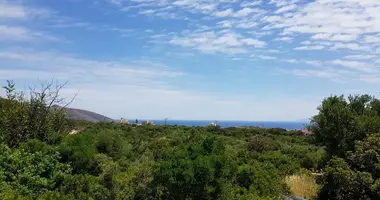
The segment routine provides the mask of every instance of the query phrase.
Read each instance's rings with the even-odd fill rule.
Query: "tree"
[[[226,182],[232,178],[235,171],[233,163],[234,163],[229,156],[225,154],[224,146],[220,141],[213,137],[200,137],[202,138],[196,137],[191,138],[192,142],[180,149],[176,148],[167,153],[167,157],[165,159],[158,163],[153,172],[153,182],[156,186],[158,196],[162,199],[176,199],[180,200],[191,199],[218,199],[225,181]]]
[[[57,152],[53,151],[43,151],[29,152],[23,149],[11,149],[4,145],[0,145],[0,179],[2,175],[4,181],[9,185],[11,189],[21,195],[33,197],[34,198],[47,191],[56,189],[64,181],[65,175],[70,174],[71,170],[70,166],[59,162],[59,156]],[[44,147],[41,149],[45,149],[48,147]]]
[[[353,150],[356,139],[357,140],[363,139],[365,137],[365,133],[360,130],[357,120],[357,115],[362,113],[367,102],[365,97],[362,98],[358,97],[354,98],[350,96],[350,104],[345,100],[344,96],[331,96],[323,101],[321,106],[318,107],[319,113],[312,118],[312,123],[311,130],[315,136],[317,141],[318,142],[326,146],[327,153],[330,155],[335,155],[343,157],[345,156],[346,151]]]
[[[373,192],[371,188],[373,183],[374,182],[370,173],[364,172],[355,171],[351,170],[349,166],[344,159],[334,157],[329,163],[324,176],[324,181],[325,183],[321,190],[318,198],[322,200],[328,199],[333,200],[344,200],[349,199],[366,200],[377,199]]]
[[[67,118],[66,114],[63,110],[63,108],[73,101],[74,98],[68,101],[60,96],[59,94],[61,90],[65,85],[56,84],[55,87],[53,81],[46,84],[41,82],[41,88],[40,90],[30,87],[28,98],[22,93],[17,92],[13,81],[8,81],[8,86],[3,87],[6,91],[6,98],[0,98],[0,139],[12,147],[17,146],[21,143],[25,142],[29,139],[38,139],[50,143],[54,143],[57,139],[56,135],[66,132]],[[53,105],[62,105],[59,109],[55,109]]]
[[[279,146],[279,143],[273,139],[269,137],[266,137],[258,135],[253,137],[252,137],[248,143],[248,150],[262,153],[268,151],[273,151],[278,150]]]
[[[349,152],[348,155],[348,159],[350,164],[354,169],[369,173],[374,177],[372,178],[379,179],[380,177],[380,133],[376,133],[378,134],[372,134],[362,141],[357,141],[355,147],[355,151],[353,152]]]

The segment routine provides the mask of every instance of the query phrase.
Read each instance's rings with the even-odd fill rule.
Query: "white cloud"
[[[262,4],[262,0],[253,0],[251,1],[245,1],[240,4],[241,7],[252,7],[257,6],[261,4]]]
[[[274,40],[281,41],[289,42],[293,40],[293,38],[289,37],[279,37],[281,38],[277,38]]]
[[[27,16],[27,14],[24,8],[20,6],[8,4],[7,1],[0,1],[0,11],[1,9],[0,15],[0,19],[25,19]]]
[[[313,43],[310,41],[303,41],[299,44],[305,45],[309,45]]]
[[[266,30],[277,29],[282,32],[282,35],[290,35],[299,34],[303,36],[310,35],[313,40],[331,41],[331,46],[330,50],[343,50],[366,51],[371,51],[376,44],[380,39],[376,34],[380,33],[380,12],[377,11],[380,9],[380,1],[374,0],[317,0],[309,2],[297,7],[291,7],[295,10],[286,17],[281,17],[273,14],[263,19],[263,21],[269,23],[265,26]],[[271,1],[279,7],[286,7],[294,5],[285,1]],[[306,49],[313,49],[313,47],[303,47]],[[343,42],[351,42],[349,43],[341,43]]]
[[[251,46],[259,48],[264,47],[266,43],[257,39],[249,38],[244,37],[234,32],[228,32],[220,31],[222,32],[207,31],[209,32],[193,33],[188,34],[181,36],[177,36],[170,40],[169,43],[175,45],[186,47],[190,47],[201,51],[207,53],[215,53],[217,52],[233,54],[240,54],[249,52],[248,51],[247,47]]]
[[[157,11],[150,9],[146,10],[144,10],[139,12],[139,14],[150,15],[155,13]]]
[[[367,75],[361,75],[358,80],[364,81],[368,83],[370,83],[379,84],[380,83],[380,79],[379,76]]]
[[[263,47],[267,44],[265,42],[250,38],[247,38],[240,40],[247,45],[258,47]]]
[[[286,61],[284,62],[293,63],[298,63],[298,60],[294,59],[287,59],[283,61]]]
[[[233,26],[233,22],[226,20],[216,23],[218,24],[223,28],[231,28]]]
[[[25,79],[30,80],[58,78],[59,79],[83,82],[95,82],[98,80],[116,84],[127,85],[145,86],[149,87],[153,85],[159,86],[163,84],[162,80],[183,76],[184,73],[172,71],[169,67],[152,62],[142,62],[134,61],[127,63],[112,61],[101,61],[84,59],[52,52],[40,52],[23,50],[21,51],[0,51],[0,65],[7,66],[11,66],[11,69],[4,68],[0,70],[0,79],[9,79],[9,77],[16,79]]]
[[[273,60],[277,58],[273,56],[262,55],[259,55],[255,57],[257,57],[257,58],[265,60]]]
[[[313,77],[324,78],[329,79],[336,82],[340,82],[344,81],[341,79],[346,76],[346,72],[332,69],[317,69],[319,70],[311,69],[294,69],[289,72],[297,76]]]
[[[291,5],[285,6],[278,9],[275,13],[278,14],[284,13],[295,10],[297,9],[297,5],[293,4]]]
[[[314,66],[320,66],[324,63],[322,61],[312,60],[308,60],[304,61],[306,64]]]
[[[212,14],[216,17],[225,17],[229,16],[233,14],[233,11],[230,7],[229,9],[222,11],[217,11]]]
[[[269,4],[274,4],[278,7],[280,7],[293,4],[297,3],[299,0],[270,0]]]
[[[1,25],[0,23],[0,42],[19,41],[28,42],[32,42],[41,39],[49,40],[54,41],[59,41],[60,39],[51,35],[41,32],[34,31],[24,27],[13,26]]]
[[[370,51],[373,49],[369,46],[365,46],[357,43],[345,43],[337,42],[336,44],[335,42],[331,48],[333,50],[343,49],[347,49],[357,51]]]
[[[358,36],[357,35],[345,34],[329,34],[323,33],[321,34],[317,34],[312,36],[312,39],[316,40],[320,40],[337,41],[341,41],[346,42],[353,41],[357,40]]]
[[[368,43],[380,43],[380,35],[375,36],[371,35],[367,35],[366,37],[365,35],[363,42]]]
[[[332,64],[341,66],[349,68],[360,71],[367,72],[371,72],[369,73],[376,72],[380,72],[376,68],[364,62],[354,61],[350,61],[338,59],[336,60],[331,61]]]
[[[249,21],[245,22],[237,23],[236,27],[239,28],[248,29],[258,26],[258,23]]]
[[[18,1],[14,1],[0,0],[0,11],[1,9],[0,16],[0,20],[28,20],[38,18],[42,18],[53,15],[53,11],[43,8],[41,8],[27,7],[21,4],[17,4],[20,2]]]
[[[22,27],[16,27],[12,26],[0,25],[0,40],[6,41],[7,40],[30,40],[34,37],[32,36],[31,35],[31,31]]]
[[[377,56],[373,55],[348,55],[350,56],[346,56],[345,58],[355,60],[369,60],[377,58]]]
[[[295,50],[320,50],[325,49],[325,46],[320,45],[317,45],[313,46],[306,46],[296,47]]]
[[[266,16],[262,19],[266,22],[272,23],[276,22],[280,22],[284,20],[285,19],[281,16],[274,15],[270,16]],[[266,27],[269,28],[271,27]]]
[[[250,15],[252,13],[260,13],[265,12],[261,9],[255,8],[244,8],[240,10],[233,14],[234,17],[244,17]]]

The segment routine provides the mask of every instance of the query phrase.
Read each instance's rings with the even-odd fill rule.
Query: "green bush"
[[[280,144],[275,140],[269,137],[262,136],[258,135],[251,138],[248,143],[248,150],[251,151],[255,151],[261,153],[268,151],[275,151],[279,149],[280,148]]]
[[[36,197],[41,194],[50,190],[53,190],[61,186],[66,174],[71,174],[71,169],[69,165],[65,164],[59,162],[59,156],[57,152],[47,152],[37,151],[32,153],[21,149],[11,149],[4,145],[0,145],[0,174],[3,180],[7,182],[11,189],[24,196]]]

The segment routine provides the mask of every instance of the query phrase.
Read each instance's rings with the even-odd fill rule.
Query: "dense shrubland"
[[[200,127],[164,126],[145,125],[134,127],[126,124],[106,123],[91,123],[68,120],[61,110],[51,109],[51,105],[58,99],[55,92],[49,90],[33,91],[33,95],[25,95],[16,92],[13,84],[10,81],[6,88],[7,96],[0,99],[0,199],[124,199],[171,199],[175,200],[206,199],[281,199],[285,196],[298,195],[309,198],[332,199],[380,199],[380,138],[379,134],[380,122],[380,101],[368,96],[352,96],[347,100],[342,97],[332,97],[325,99],[319,109],[319,114],[313,118],[311,128],[314,134],[306,137],[300,132],[279,129]],[[71,129],[83,130],[80,133],[69,135]]]

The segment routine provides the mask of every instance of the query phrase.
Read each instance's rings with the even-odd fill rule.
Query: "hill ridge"
[[[114,120],[106,116],[90,111],[82,109],[73,108],[65,107],[64,108],[58,105],[53,105],[52,108],[57,109],[63,109],[67,114],[70,120],[81,120],[93,122],[110,122],[114,121]]]

